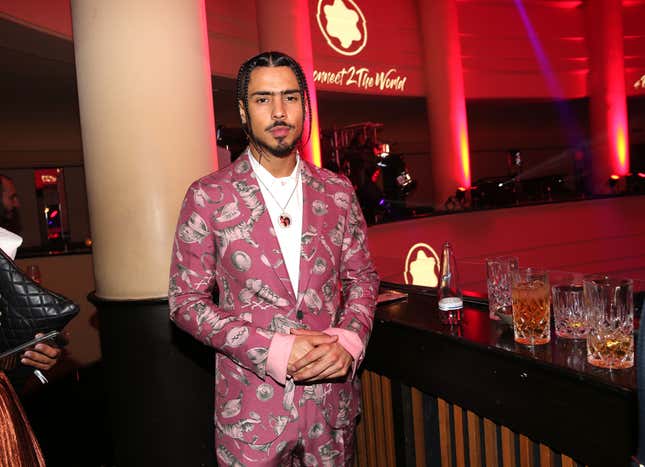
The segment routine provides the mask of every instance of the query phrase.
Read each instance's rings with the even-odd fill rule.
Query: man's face
[[[0,211],[0,225],[16,233],[20,232],[21,228],[18,209],[20,205],[15,186],[12,180],[0,176],[0,183],[2,183],[2,208]]]
[[[20,206],[18,197],[14,183],[10,180],[5,178],[1,178],[2,188],[2,201],[5,213],[5,217],[8,219],[12,219],[17,215],[17,210]]]
[[[277,157],[285,157],[292,154],[302,135],[303,125],[303,111],[301,91],[295,74],[288,66],[278,67],[257,67],[251,73],[248,88],[248,109],[250,120],[250,135],[260,148]],[[248,121],[242,104],[240,102],[240,113],[243,123]]]

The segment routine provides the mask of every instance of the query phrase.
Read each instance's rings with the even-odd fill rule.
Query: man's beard
[[[19,235],[22,231],[22,227],[19,212],[17,208],[13,208],[8,210],[0,206],[1,210],[0,215],[0,227]]]
[[[282,140],[278,140],[277,146],[272,146],[260,139],[256,138],[252,132],[248,135],[254,145],[256,145],[261,151],[278,158],[284,158],[291,154],[301,141],[302,133],[302,129],[290,144],[283,144],[284,138]],[[265,131],[268,132],[273,128],[280,127],[284,127],[293,128],[293,126],[283,123],[277,123],[266,128]]]

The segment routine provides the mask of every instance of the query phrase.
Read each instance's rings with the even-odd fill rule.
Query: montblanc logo
[[[405,284],[410,284],[429,287],[437,287],[439,274],[439,258],[435,250],[429,245],[425,243],[417,243],[409,249],[406,257],[404,275]]]
[[[343,55],[350,56],[356,55],[362,51],[367,42],[367,23],[362,12],[356,3],[352,0],[319,0],[316,15],[319,27],[329,46],[337,52]]]

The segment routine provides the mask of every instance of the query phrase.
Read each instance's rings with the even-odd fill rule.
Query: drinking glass
[[[552,301],[554,317],[555,332],[558,337],[570,339],[585,339],[587,335],[586,313],[583,301],[583,289],[581,277],[567,274],[554,279],[553,273],[551,274],[552,292]]]
[[[27,276],[31,278],[31,280],[32,280],[37,283],[41,283],[41,273],[38,265],[32,264],[27,266],[26,271]]]
[[[591,275],[584,278],[583,286],[584,290],[584,301],[588,314],[587,361],[594,366],[611,369],[620,369],[632,367],[634,362],[633,311],[633,280],[613,278],[601,275]]]
[[[522,268],[515,271],[512,276],[512,287],[511,287],[514,334],[515,341],[521,344],[532,345],[547,344],[550,340],[550,292],[548,275],[546,271],[530,268]]]
[[[514,256],[500,256],[486,259],[487,285],[489,308],[489,315],[491,319],[498,320],[503,316],[512,316],[512,311],[511,284],[512,280],[512,273],[518,269],[518,258]]]

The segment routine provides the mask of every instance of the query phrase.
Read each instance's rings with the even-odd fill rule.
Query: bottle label
[[[438,305],[439,309],[443,311],[452,310],[463,308],[463,299],[459,297],[446,297],[439,300]]]

